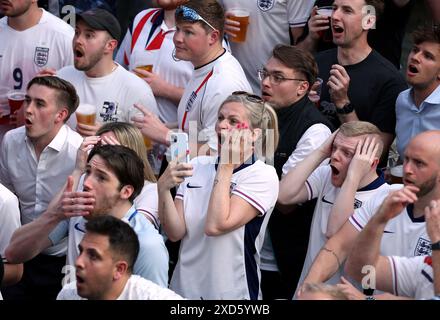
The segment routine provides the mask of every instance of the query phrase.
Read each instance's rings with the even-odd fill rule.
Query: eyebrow
[[[97,171],[97,172],[102,174],[107,177],[111,177],[110,176],[107,172],[100,169],[96,167],[93,168]],[[87,164],[86,167],[86,169],[90,169],[88,170],[92,169],[92,166],[89,164]]]
[[[38,98],[34,98],[30,96],[27,94],[25,96],[25,100],[36,100],[34,101],[39,102],[45,103],[47,102],[43,99]]]

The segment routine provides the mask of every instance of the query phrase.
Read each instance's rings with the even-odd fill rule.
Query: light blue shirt
[[[151,281],[163,287],[168,287],[168,266],[169,258],[167,250],[162,237],[158,232],[150,221],[142,214],[138,213],[133,205],[122,219],[131,226],[138,236],[140,247],[139,253],[133,269],[133,273]],[[74,217],[59,224],[49,235],[49,239],[55,243],[65,236],[68,231],[69,236],[67,254],[67,264],[73,266],[79,254],[78,247],[85,233],[85,225],[87,220],[82,217]]]
[[[401,159],[403,159],[404,150],[412,137],[424,131],[431,130],[440,130],[440,85],[421,103],[420,107],[416,106],[413,99],[413,89],[411,88],[400,93],[396,101],[396,137],[397,149]]]

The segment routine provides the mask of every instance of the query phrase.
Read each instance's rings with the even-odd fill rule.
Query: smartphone
[[[170,134],[171,143],[170,146],[171,161],[176,160],[179,162],[182,162],[189,163],[190,159],[189,158],[189,150],[188,137],[187,133],[183,132],[174,132]]]

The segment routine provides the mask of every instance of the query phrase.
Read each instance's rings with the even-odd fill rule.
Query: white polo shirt
[[[259,266],[260,260],[260,253],[268,220],[276,201],[278,194],[278,180],[275,169],[259,160],[251,164],[242,166],[234,170],[230,185],[230,193],[241,198],[258,210],[259,215],[244,225],[234,230],[219,236],[206,236],[205,231],[206,217],[211,193],[216,173],[216,157],[208,157],[204,156],[195,158],[190,162],[194,165],[193,176],[185,179],[178,189],[176,199],[182,200],[187,233],[182,240],[177,264],[170,283],[170,288],[186,298],[191,299],[261,299]]]
[[[166,25],[163,19],[163,9],[154,8],[145,10],[136,15],[133,24],[127,31],[116,56],[116,61],[131,71],[138,66],[147,65],[153,65],[153,72],[157,74],[164,80],[172,85],[182,88],[186,86],[191,77],[194,68],[190,62],[177,59],[174,54],[175,48],[173,41],[173,37],[176,30],[174,26],[170,28]],[[177,122],[177,104],[170,100],[156,96],[160,119],[166,123],[173,123]]]
[[[18,31],[8,26],[7,22],[8,18],[4,17],[0,19],[0,86],[5,86],[11,89],[18,89],[25,90],[28,83],[39,72],[45,68],[59,69],[65,66],[73,65],[73,58],[72,41],[74,34],[74,30],[70,25],[43,9],[39,9],[44,11],[39,22],[34,26],[22,31]]]
[[[388,256],[392,272],[394,295],[410,297],[416,299],[431,299],[435,295],[434,290],[432,260],[431,256],[404,257],[398,256]]]
[[[331,169],[329,165],[325,165],[317,168],[309,177],[306,181],[308,196],[308,200],[317,199],[312,221],[308,248],[303,268],[300,279],[298,283],[302,284],[312,265],[314,260],[323,246],[328,240],[326,236],[328,223],[333,205],[341,189],[334,186],[331,182]],[[365,187],[357,191],[355,195],[354,208],[359,208],[369,201],[367,200],[376,195],[386,192],[391,187],[384,180],[383,173],[377,179]],[[334,284],[339,283],[342,270],[340,270],[326,283]]]
[[[74,169],[76,160],[77,151],[83,140],[81,136],[66,125],[63,125],[55,137],[45,149],[44,148],[38,161],[36,157],[33,145],[27,137],[24,126],[8,131],[3,138],[0,150],[0,182],[17,195],[20,204],[22,224],[26,224],[38,218],[46,209],[49,203],[64,185],[68,177]],[[42,252],[49,255],[55,255],[60,256],[65,254],[66,246],[66,242],[57,244],[55,242],[53,246]]]
[[[19,206],[17,197],[8,189],[0,183],[0,254],[4,259],[5,255],[5,249],[9,244],[13,233],[21,226]]]
[[[156,229],[159,230],[160,224],[159,216],[158,211],[158,197],[157,184],[148,181],[144,181],[144,186],[141,192],[134,200],[134,205],[139,212],[144,215],[153,220],[153,224]]]

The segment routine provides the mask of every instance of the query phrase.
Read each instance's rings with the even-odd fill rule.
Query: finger
[[[370,137],[367,136],[363,141],[362,145],[362,149],[361,150],[362,154],[368,154],[368,151],[371,141]]]
[[[69,175],[67,179],[67,183],[66,185],[65,192],[72,192],[73,190],[74,181],[73,176]]]

